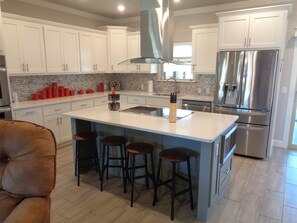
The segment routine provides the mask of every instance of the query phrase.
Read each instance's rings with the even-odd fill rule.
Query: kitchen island
[[[197,179],[193,181],[194,192],[197,203],[197,219],[201,221],[207,221],[213,210],[215,205],[220,199],[224,191],[222,182],[226,183],[229,177],[231,170],[231,163],[229,173],[224,175],[224,181],[220,178],[223,166],[220,161],[222,138],[223,135],[227,135],[230,129],[237,125],[235,123],[238,117],[229,115],[218,114],[199,112],[194,112],[190,115],[183,118],[174,123],[169,123],[169,120],[165,118],[118,111],[109,111],[106,105],[65,113],[62,114],[71,117],[72,133],[81,132],[92,129],[102,135],[116,134],[126,136],[129,142],[139,141],[151,143],[156,147],[155,157],[158,158],[157,151],[165,148],[180,147],[184,148],[190,151],[192,156],[191,160],[192,176]],[[134,106],[126,104],[121,104],[121,109],[129,108]],[[229,163],[232,161],[232,155]]]

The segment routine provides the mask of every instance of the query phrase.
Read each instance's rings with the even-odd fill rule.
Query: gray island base
[[[151,143],[155,148],[154,156],[155,170],[158,162],[158,154],[162,149],[179,147],[185,149],[191,153],[191,164],[194,199],[197,204],[196,213],[197,220],[202,221],[207,221],[212,213],[217,203],[222,196],[226,187],[232,168],[232,160],[233,150],[227,160],[222,163],[221,159],[222,147],[222,137],[226,136],[232,129],[236,128],[235,122],[238,117],[234,116],[218,114],[195,112],[191,115],[174,123],[169,123],[167,119],[141,115],[110,111],[104,106],[100,106],[83,110],[65,113],[64,115],[71,117],[72,131],[73,134],[92,130],[98,132],[101,137],[114,134],[124,136],[128,139],[128,143],[135,142],[144,142]],[[162,174],[165,179],[169,171],[166,165],[164,166]],[[180,165],[178,171],[182,173],[186,170],[186,166]],[[98,139],[98,147],[101,153],[100,143]],[[125,108],[133,106],[130,105],[124,105]],[[75,150],[75,141],[72,146]],[[114,173],[120,175],[120,171]]]

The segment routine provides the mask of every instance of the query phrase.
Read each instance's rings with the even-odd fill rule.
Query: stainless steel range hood
[[[141,0],[141,12],[140,16],[141,38],[141,57],[127,60],[118,64],[129,64],[142,63],[155,64],[170,63],[178,63],[173,61],[173,34],[174,18],[172,4],[172,0]]]

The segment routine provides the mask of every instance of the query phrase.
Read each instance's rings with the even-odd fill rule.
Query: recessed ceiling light
[[[117,7],[118,11],[119,11],[121,12],[125,10],[125,6],[121,4],[122,5],[118,5]]]
[[[179,3],[181,1],[179,0],[174,0],[175,3]]]

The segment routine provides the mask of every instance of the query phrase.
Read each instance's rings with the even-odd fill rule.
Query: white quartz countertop
[[[164,118],[132,113],[121,112],[117,111],[109,111],[106,105],[65,113],[62,114],[74,118],[102,124],[109,124],[115,126],[138,130],[177,137],[194,140],[210,143],[215,141],[218,137],[234,124],[238,117],[239,116],[202,112],[196,112],[179,120],[175,123],[169,123],[169,119]],[[121,103],[121,109],[129,108],[135,106]]]
[[[71,102],[96,98],[105,97],[110,93],[112,92],[109,91],[105,91],[107,92],[98,92],[90,94],[77,95],[73,96],[63,97],[48,99],[43,99],[45,100],[40,99],[36,101],[33,100],[20,102],[16,103],[12,103],[11,107],[12,107],[13,110],[17,110],[29,108],[39,107],[57,104]],[[169,98],[169,96],[165,96],[155,95],[155,93],[151,93],[139,91],[118,91],[117,93],[124,95],[139,96],[148,97],[165,98]],[[207,101],[212,102],[214,97],[208,96],[190,95],[182,94],[181,95],[178,99],[185,99],[203,101]]]

